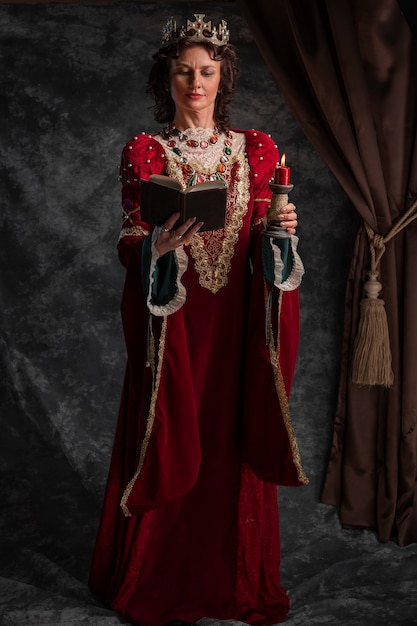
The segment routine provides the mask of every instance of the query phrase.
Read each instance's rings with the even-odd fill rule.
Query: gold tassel
[[[364,285],[366,296],[360,303],[360,320],[357,335],[355,339],[352,369],[352,381],[358,385],[369,386],[381,385],[387,387],[392,386],[394,380],[387,319],[384,301],[377,297],[383,285],[377,280],[378,273],[369,273],[370,279]]]
[[[408,209],[402,213],[394,223],[385,237],[378,234],[364,221],[364,227],[367,234],[370,248],[371,264],[368,281],[364,285],[366,296],[360,303],[360,318],[358,331],[354,344],[352,367],[352,381],[358,385],[369,386],[381,385],[387,387],[392,387],[394,380],[388,326],[384,301],[378,297],[382,287],[378,279],[378,268],[382,257],[385,251],[385,245],[412,222],[417,219],[417,200],[415,196]]]

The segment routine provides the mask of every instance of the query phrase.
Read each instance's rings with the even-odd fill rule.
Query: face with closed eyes
[[[214,108],[221,77],[221,61],[216,61],[212,59],[207,49],[203,46],[196,45],[182,50],[178,58],[171,60],[170,71],[170,92],[176,108],[176,118],[183,116],[200,119],[203,126],[210,125],[210,119],[214,120]]]

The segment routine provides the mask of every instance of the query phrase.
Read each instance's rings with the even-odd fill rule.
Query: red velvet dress
[[[121,169],[124,217],[118,252],[127,272],[122,302],[122,316],[128,360],[103,509],[90,574],[90,589],[136,626],[161,626],[176,618],[192,623],[203,617],[238,620],[251,624],[277,624],[287,614],[289,603],[279,577],[280,556],[277,484],[296,485],[306,483],[289,417],[288,398],[295,363],[298,340],[298,314],[297,271],[292,270],[279,289],[264,277],[262,222],[271,193],[268,184],[279,156],[272,139],[258,131],[233,132],[240,149],[231,155],[222,175],[228,184],[228,204],[225,230],[202,233],[172,256],[170,268],[154,258],[150,265],[151,287],[144,281],[146,253],[154,229],[140,220],[139,180],[155,173],[187,178],[180,160],[151,135],[142,134],[128,143],[123,152]],[[169,289],[166,297],[154,297],[167,277]],[[217,168],[200,168],[200,176],[210,176]]]

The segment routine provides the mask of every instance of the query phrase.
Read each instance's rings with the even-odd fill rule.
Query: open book
[[[225,183],[219,180],[199,183],[183,190],[179,182],[172,178],[162,175],[151,175],[149,180],[140,179],[141,197],[141,219],[150,224],[162,226],[173,212],[180,212],[180,217],[175,225],[177,227],[189,218],[196,217],[196,221],[204,222],[199,232],[224,228],[225,220],[227,189]]]

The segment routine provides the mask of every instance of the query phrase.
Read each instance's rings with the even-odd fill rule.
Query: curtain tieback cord
[[[354,344],[352,367],[352,381],[358,385],[369,386],[381,385],[390,388],[394,382],[394,378],[387,320],[384,300],[378,297],[382,287],[379,279],[379,265],[386,248],[386,244],[417,218],[417,199],[415,199],[407,210],[399,217],[385,237],[378,234],[364,221],[369,244],[371,257],[371,266],[368,273],[369,279],[364,285],[365,295],[360,304],[360,317],[358,329]]]

